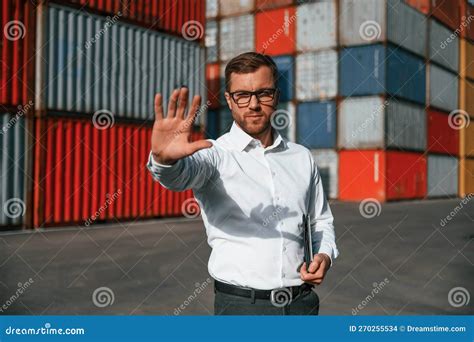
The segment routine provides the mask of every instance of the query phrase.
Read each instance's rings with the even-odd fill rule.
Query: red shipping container
[[[426,15],[429,14],[430,8],[430,4],[431,0],[405,0],[405,3],[415,8],[419,11]]]
[[[256,3],[256,9],[259,10],[265,10],[288,6],[292,5],[293,1],[294,0],[257,0]]]
[[[433,152],[458,156],[459,154],[459,130],[451,127],[449,123],[450,119],[449,114],[431,109],[428,109],[428,144],[427,149],[429,152]],[[456,127],[453,122],[453,127]]]
[[[461,2],[467,0],[432,0],[431,5],[431,15],[449,27],[453,30],[461,30],[460,24],[461,20],[460,19],[461,7]]]
[[[215,63],[211,64],[206,64],[206,80],[207,94],[207,98],[209,102],[209,108],[215,109],[220,107],[219,100],[219,95],[221,90],[220,87],[220,68],[219,63]]]
[[[83,0],[67,0],[71,4],[76,4],[83,8],[88,8],[99,14],[112,16],[116,15],[120,18],[126,19],[131,23],[166,32],[181,36],[185,35],[192,38],[192,40],[203,40],[204,36],[205,16],[205,0],[122,0],[118,1],[106,0],[97,1]],[[121,14],[117,14],[120,10]]]
[[[296,8],[293,6],[274,10],[256,13],[256,51],[270,55],[274,55],[291,54],[295,52],[295,48],[296,14]]]
[[[392,200],[422,198],[426,196],[427,180],[426,176],[427,172],[426,158],[423,154],[397,151],[365,150],[358,150],[354,151],[339,151],[339,199],[351,201],[359,201],[372,198],[382,202]]]
[[[0,6],[0,19],[2,31],[0,37],[0,104],[8,106],[17,106],[21,104],[26,104],[33,99],[34,95],[33,91],[34,87],[34,67],[35,63],[34,56],[35,30],[35,13],[32,1],[24,0],[4,0]]]
[[[467,1],[461,1],[460,13],[461,19],[461,36],[465,38],[469,38],[470,40],[474,41],[474,5],[469,4]]]
[[[96,129],[90,120],[54,118],[36,119],[35,122],[33,169],[34,184],[33,189],[33,227],[39,227],[72,224],[91,224],[98,221],[121,219],[137,219],[149,217],[182,216],[181,205],[187,199],[193,197],[192,191],[176,193],[163,188],[159,183],[154,181],[146,166],[150,149],[151,127],[135,124],[117,124],[106,129]],[[203,134],[195,132],[191,140],[203,139]]]

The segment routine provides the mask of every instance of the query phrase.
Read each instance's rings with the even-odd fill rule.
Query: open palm
[[[188,99],[188,88],[174,89],[170,97],[167,115],[164,116],[162,101],[162,96],[160,93],[156,94],[154,103],[155,111],[155,120],[152,132],[152,140],[151,144],[153,157],[158,163],[171,165],[180,159],[193,154],[198,150],[211,147],[213,145],[208,141],[202,140],[191,142],[192,125],[197,116],[201,101],[201,97],[197,95],[193,97],[192,104],[187,114],[186,110]]]

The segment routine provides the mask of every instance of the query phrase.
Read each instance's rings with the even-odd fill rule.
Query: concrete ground
[[[198,219],[168,219],[134,223],[128,222],[89,228],[71,227],[30,232],[0,232],[0,314],[38,314],[49,315],[62,314],[207,315],[213,314],[213,290],[207,270],[207,263],[210,252],[202,222]],[[317,289],[321,302],[320,315],[408,315],[473,314],[474,276],[474,199],[464,205],[459,198],[383,204],[378,216],[367,218],[362,216],[357,203],[332,202],[331,206],[335,219],[338,246],[341,253],[323,283]],[[447,216],[452,217],[444,227],[441,220]]]

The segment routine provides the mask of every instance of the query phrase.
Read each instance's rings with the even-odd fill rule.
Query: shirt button
[[[271,173],[274,177],[276,174],[273,170]]]
[[[285,273],[282,274],[283,278],[287,275]]]
[[[286,246],[284,246],[283,249],[283,251],[286,251]]]

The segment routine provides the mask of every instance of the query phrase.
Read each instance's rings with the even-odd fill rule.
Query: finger
[[[168,107],[167,118],[171,118],[175,117],[177,104],[179,93],[179,89],[174,89],[170,97]]]
[[[179,93],[178,106],[176,114],[176,117],[180,119],[184,119],[185,112],[188,101],[189,91],[187,87],[181,87]]]
[[[306,270],[306,264],[304,261],[303,264],[301,266],[300,271],[300,275],[302,280],[306,280],[304,279],[306,278],[308,274]]]
[[[199,110],[201,103],[201,96],[197,95],[196,94],[193,98],[190,110],[189,109],[187,120],[191,121],[189,122],[194,122],[199,112]]]
[[[159,93],[158,92],[155,96],[154,103],[155,117],[155,121],[163,119],[163,112],[162,99],[162,95]]]
[[[322,261],[323,260],[319,257],[315,257],[311,263],[309,268],[309,272],[312,273],[314,273],[319,267]]]
[[[202,149],[208,148],[212,147],[212,143],[206,140],[198,140],[200,141],[196,141],[189,144],[187,148],[187,154],[190,155]]]

